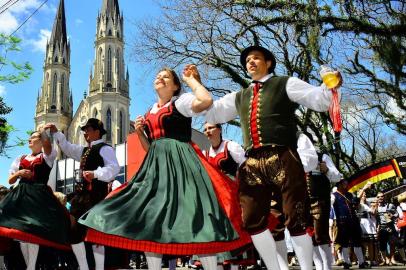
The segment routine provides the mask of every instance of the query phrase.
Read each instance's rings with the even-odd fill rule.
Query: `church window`
[[[120,32],[117,31],[117,37],[120,38]]]
[[[100,75],[102,72],[102,67],[101,63],[103,62],[101,62],[102,56],[102,48],[99,48],[99,51],[97,61],[97,65]]]
[[[120,54],[119,49],[117,49],[116,54],[116,68],[117,78],[120,78]]]
[[[93,116],[93,118],[98,118],[98,113],[97,109],[94,109]]]
[[[108,34],[108,36],[112,36],[112,32],[111,29],[109,29]]]
[[[54,73],[52,85],[52,103],[56,103],[57,91],[57,75],[58,74]]]
[[[107,61],[107,81],[111,81],[112,77],[112,55],[110,46],[108,50]]]
[[[120,111],[119,120],[119,143],[123,143],[123,136],[124,132],[123,127],[124,127],[123,122],[123,115],[122,111]]]
[[[106,139],[107,141],[111,141],[112,137],[111,139],[112,132],[111,134],[111,125],[112,127],[111,118],[111,111],[109,107],[106,114],[106,132],[107,130]]]
[[[60,96],[61,107],[62,105],[63,107],[64,98],[64,94],[65,78],[65,74],[63,74],[61,78]],[[61,110],[63,108],[62,106]]]
[[[59,57],[55,56],[54,61],[56,63],[58,63],[58,58]]]

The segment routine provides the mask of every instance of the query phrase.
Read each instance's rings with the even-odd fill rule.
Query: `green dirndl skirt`
[[[234,249],[244,245],[250,241],[250,236],[241,230],[239,207],[236,198],[236,190],[226,183],[230,182],[223,175],[212,168],[195,147],[191,144],[168,138],[163,138],[152,142],[146,157],[138,173],[127,183],[83,215],[79,221],[83,225],[89,227],[86,240],[94,243],[127,249],[169,254],[202,254],[215,253]]]
[[[70,221],[69,214],[64,206],[58,200],[54,195],[50,187],[45,184],[26,181],[19,183],[0,203],[0,236],[61,249],[70,249],[69,241]]]

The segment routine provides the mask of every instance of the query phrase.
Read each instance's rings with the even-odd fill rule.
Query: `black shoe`
[[[345,262],[341,265],[343,265],[343,269],[350,269],[351,268],[351,264],[349,264]]]
[[[372,267],[367,263],[369,262],[364,261],[366,262],[364,262],[361,264],[359,264],[359,268],[362,269],[368,269]]]

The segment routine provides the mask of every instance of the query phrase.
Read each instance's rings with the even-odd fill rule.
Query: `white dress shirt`
[[[316,111],[327,111],[330,105],[332,97],[332,92],[323,84],[320,86],[313,86],[306,82],[295,77],[290,77],[287,82],[286,91],[289,99],[294,102]],[[238,117],[238,115],[235,104],[235,100],[237,92],[233,92],[215,101],[206,114],[206,121],[213,124],[220,123],[225,123]],[[258,81],[264,82],[272,76],[269,74]]]
[[[297,145],[297,151],[299,155],[304,168],[304,170],[306,173],[314,170],[318,165],[318,156],[315,148],[311,141],[305,134],[301,133],[298,138]]]
[[[100,154],[103,159],[104,163],[104,167],[99,167],[93,171],[94,177],[101,181],[110,182],[119,173],[120,169],[114,150],[111,146],[105,145],[100,150]],[[74,159],[75,160],[80,162],[81,157],[83,152],[84,146],[73,144],[67,141],[63,133],[58,132],[54,134],[54,138],[61,149],[65,155]],[[102,139],[91,142],[90,146],[92,146],[103,142],[103,140]]]
[[[227,148],[232,158],[238,165],[239,166],[246,160],[245,153],[244,149],[237,143],[236,142],[227,140],[223,140],[220,145],[215,151],[212,146],[210,147],[209,152],[209,157],[214,157],[220,153],[224,151],[226,141],[227,142]],[[206,152],[207,151],[203,150],[203,155],[206,156]]]
[[[156,114],[161,108],[168,107],[172,102],[175,99],[174,104],[177,109],[183,116],[187,117],[191,117],[198,116],[204,113],[205,112],[195,113],[192,109],[192,104],[196,97],[191,93],[184,93],[179,96],[175,96],[168,102],[164,105],[160,107],[159,108],[158,103],[155,103],[150,110],[149,113],[154,114]]]

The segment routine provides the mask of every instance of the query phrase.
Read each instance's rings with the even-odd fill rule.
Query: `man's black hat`
[[[82,131],[86,129],[87,127],[91,127],[95,130],[99,130],[100,132],[100,136],[102,136],[107,133],[105,129],[104,128],[103,122],[101,120],[94,118],[89,118],[84,126],[81,127],[81,129]]]
[[[273,72],[275,68],[276,64],[276,60],[275,57],[272,52],[265,48],[261,46],[255,46],[257,45],[248,47],[242,51],[240,58],[240,62],[244,69],[246,69],[246,59],[249,53],[254,50],[262,52],[264,54],[265,60],[269,60],[271,61],[271,65],[268,70],[268,72],[269,74]]]

